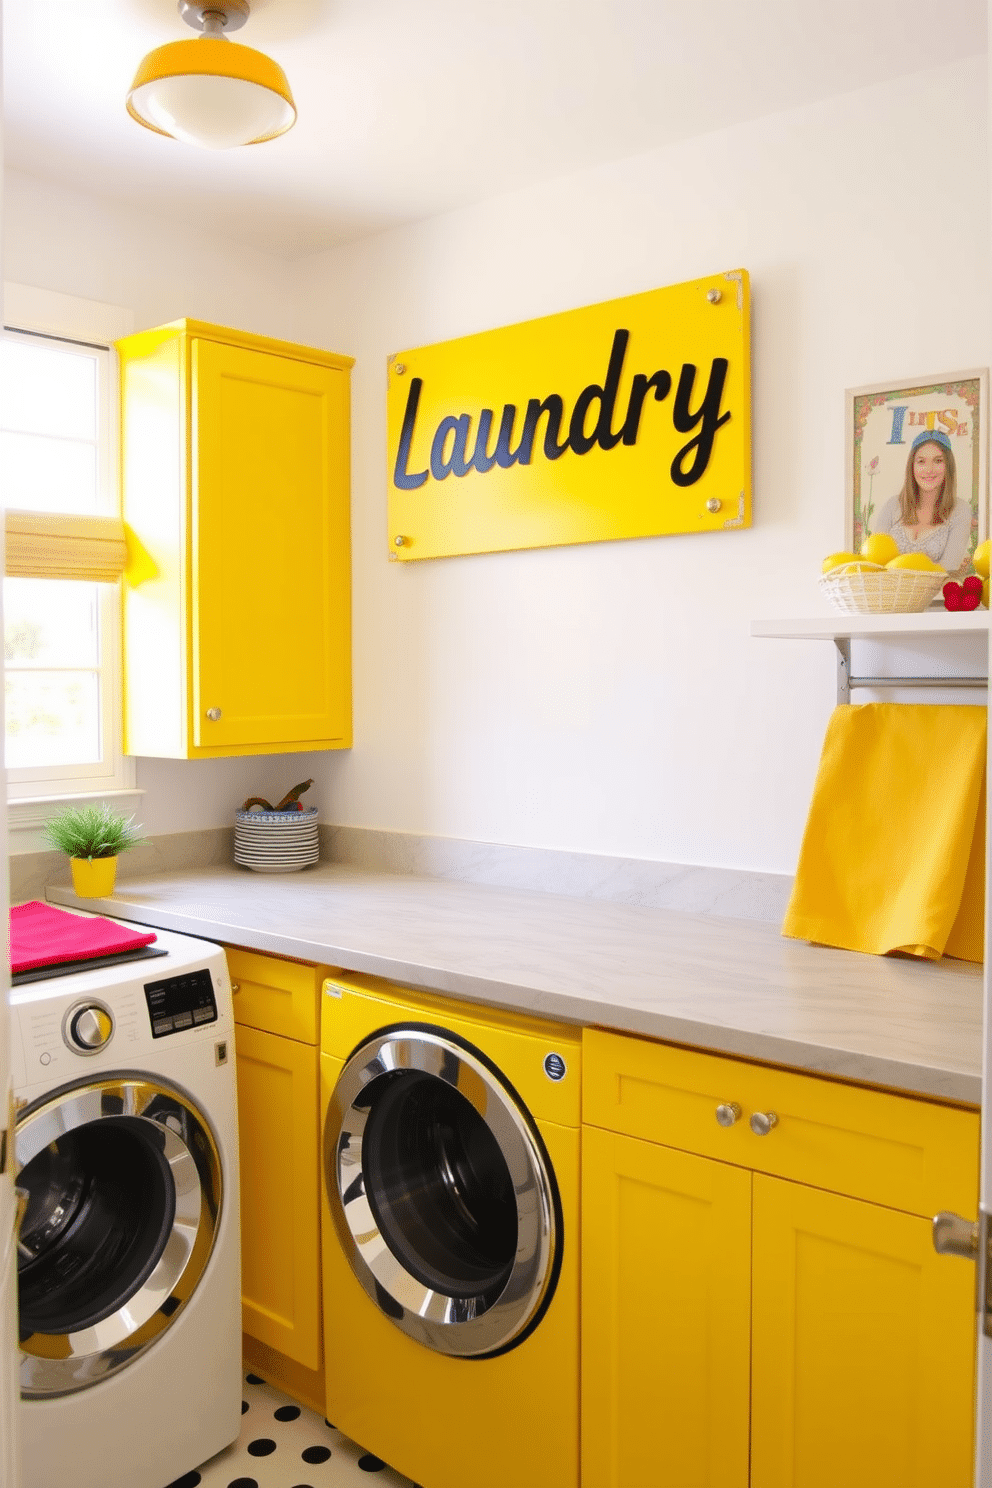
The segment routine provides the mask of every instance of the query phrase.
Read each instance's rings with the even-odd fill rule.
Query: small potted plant
[[[105,804],[65,808],[44,824],[44,832],[51,846],[66,853],[70,859],[74,891],[79,897],[92,898],[105,897],[113,892],[118,854],[148,842],[140,836],[141,826],[134,824],[134,816],[124,817]]]

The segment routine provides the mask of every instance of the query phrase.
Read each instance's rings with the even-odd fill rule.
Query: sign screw
[[[722,299],[722,291],[716,288],[712,288],[707,293],[706,297],[708,302],[715,305]]]
[[[408,538],[402,535],[396,535],[394,538],[394,545],[397,547],[401,547],[408,544]]]
[[[398,362],[394,367],[394,372],[398,375],[403,375],[406,371],[406,365]]]
[[[718,498],[712,497],[706,501],[706,508],[708,512],[714,514],[720,511],[722,506],[722,501]]]

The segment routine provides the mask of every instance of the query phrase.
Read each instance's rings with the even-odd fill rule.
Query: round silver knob
[[[740,1118],[743,1111],[737,1102],[721,1103],[716,1109],[716,1121],[723,1127],[728,1128],[734,1125]]]
[[[712,514],[715,514],[721,510],[722,504],[721,500],[719,498],[711,497],[706,501],[706,510]]]
[[[408,538],[403,535],[396,535],[394,538],[394,545],[398,547],[404,546],[408,544]]]
[[[716,288],[712,288],[707,293],[706,297],[708,302],[712,304],[718,304],[722,298],[722,292]]]
[[[220,720],[222,716],[222,710],[216,707],[211,707],[206,710],[206,718],[210,721],[215,722]]]
[[[750,1128],[757,1136],[767,1136],[778,1123],[779,1118],[775,1112],[764,1113],[756,1111],[750,1118]]]
[[[113,1020],[109,1013],[99,1006],[91,1005],[79,1010],[71,1019],[69,1030],[71,1040],[78,1047],[86,1051],[93,1052],[103,1047],[109,1040],[113,1032]]]

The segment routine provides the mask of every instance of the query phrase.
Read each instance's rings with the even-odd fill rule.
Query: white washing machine
[[[235,1440],[241,1427],[241,1356],[239,1191],[233,1008],[225,956],[218,946],[173,933],[157,931],[158,958],[115,964],[11,988],[14,1090],[19,1103],[15,1142],[17,1182],[28,1198],[17,1244],[23,1488],[106,1488],[109,1482],[135,1488],[163,1488]]]

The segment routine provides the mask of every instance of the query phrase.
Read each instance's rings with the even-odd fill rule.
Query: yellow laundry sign
[[[657,535],[744,528],[751,522],[750,471],[749,281],[746,271],[738,270],[398,354],[388,360],[389,531],[392,557],[402,560]]]

